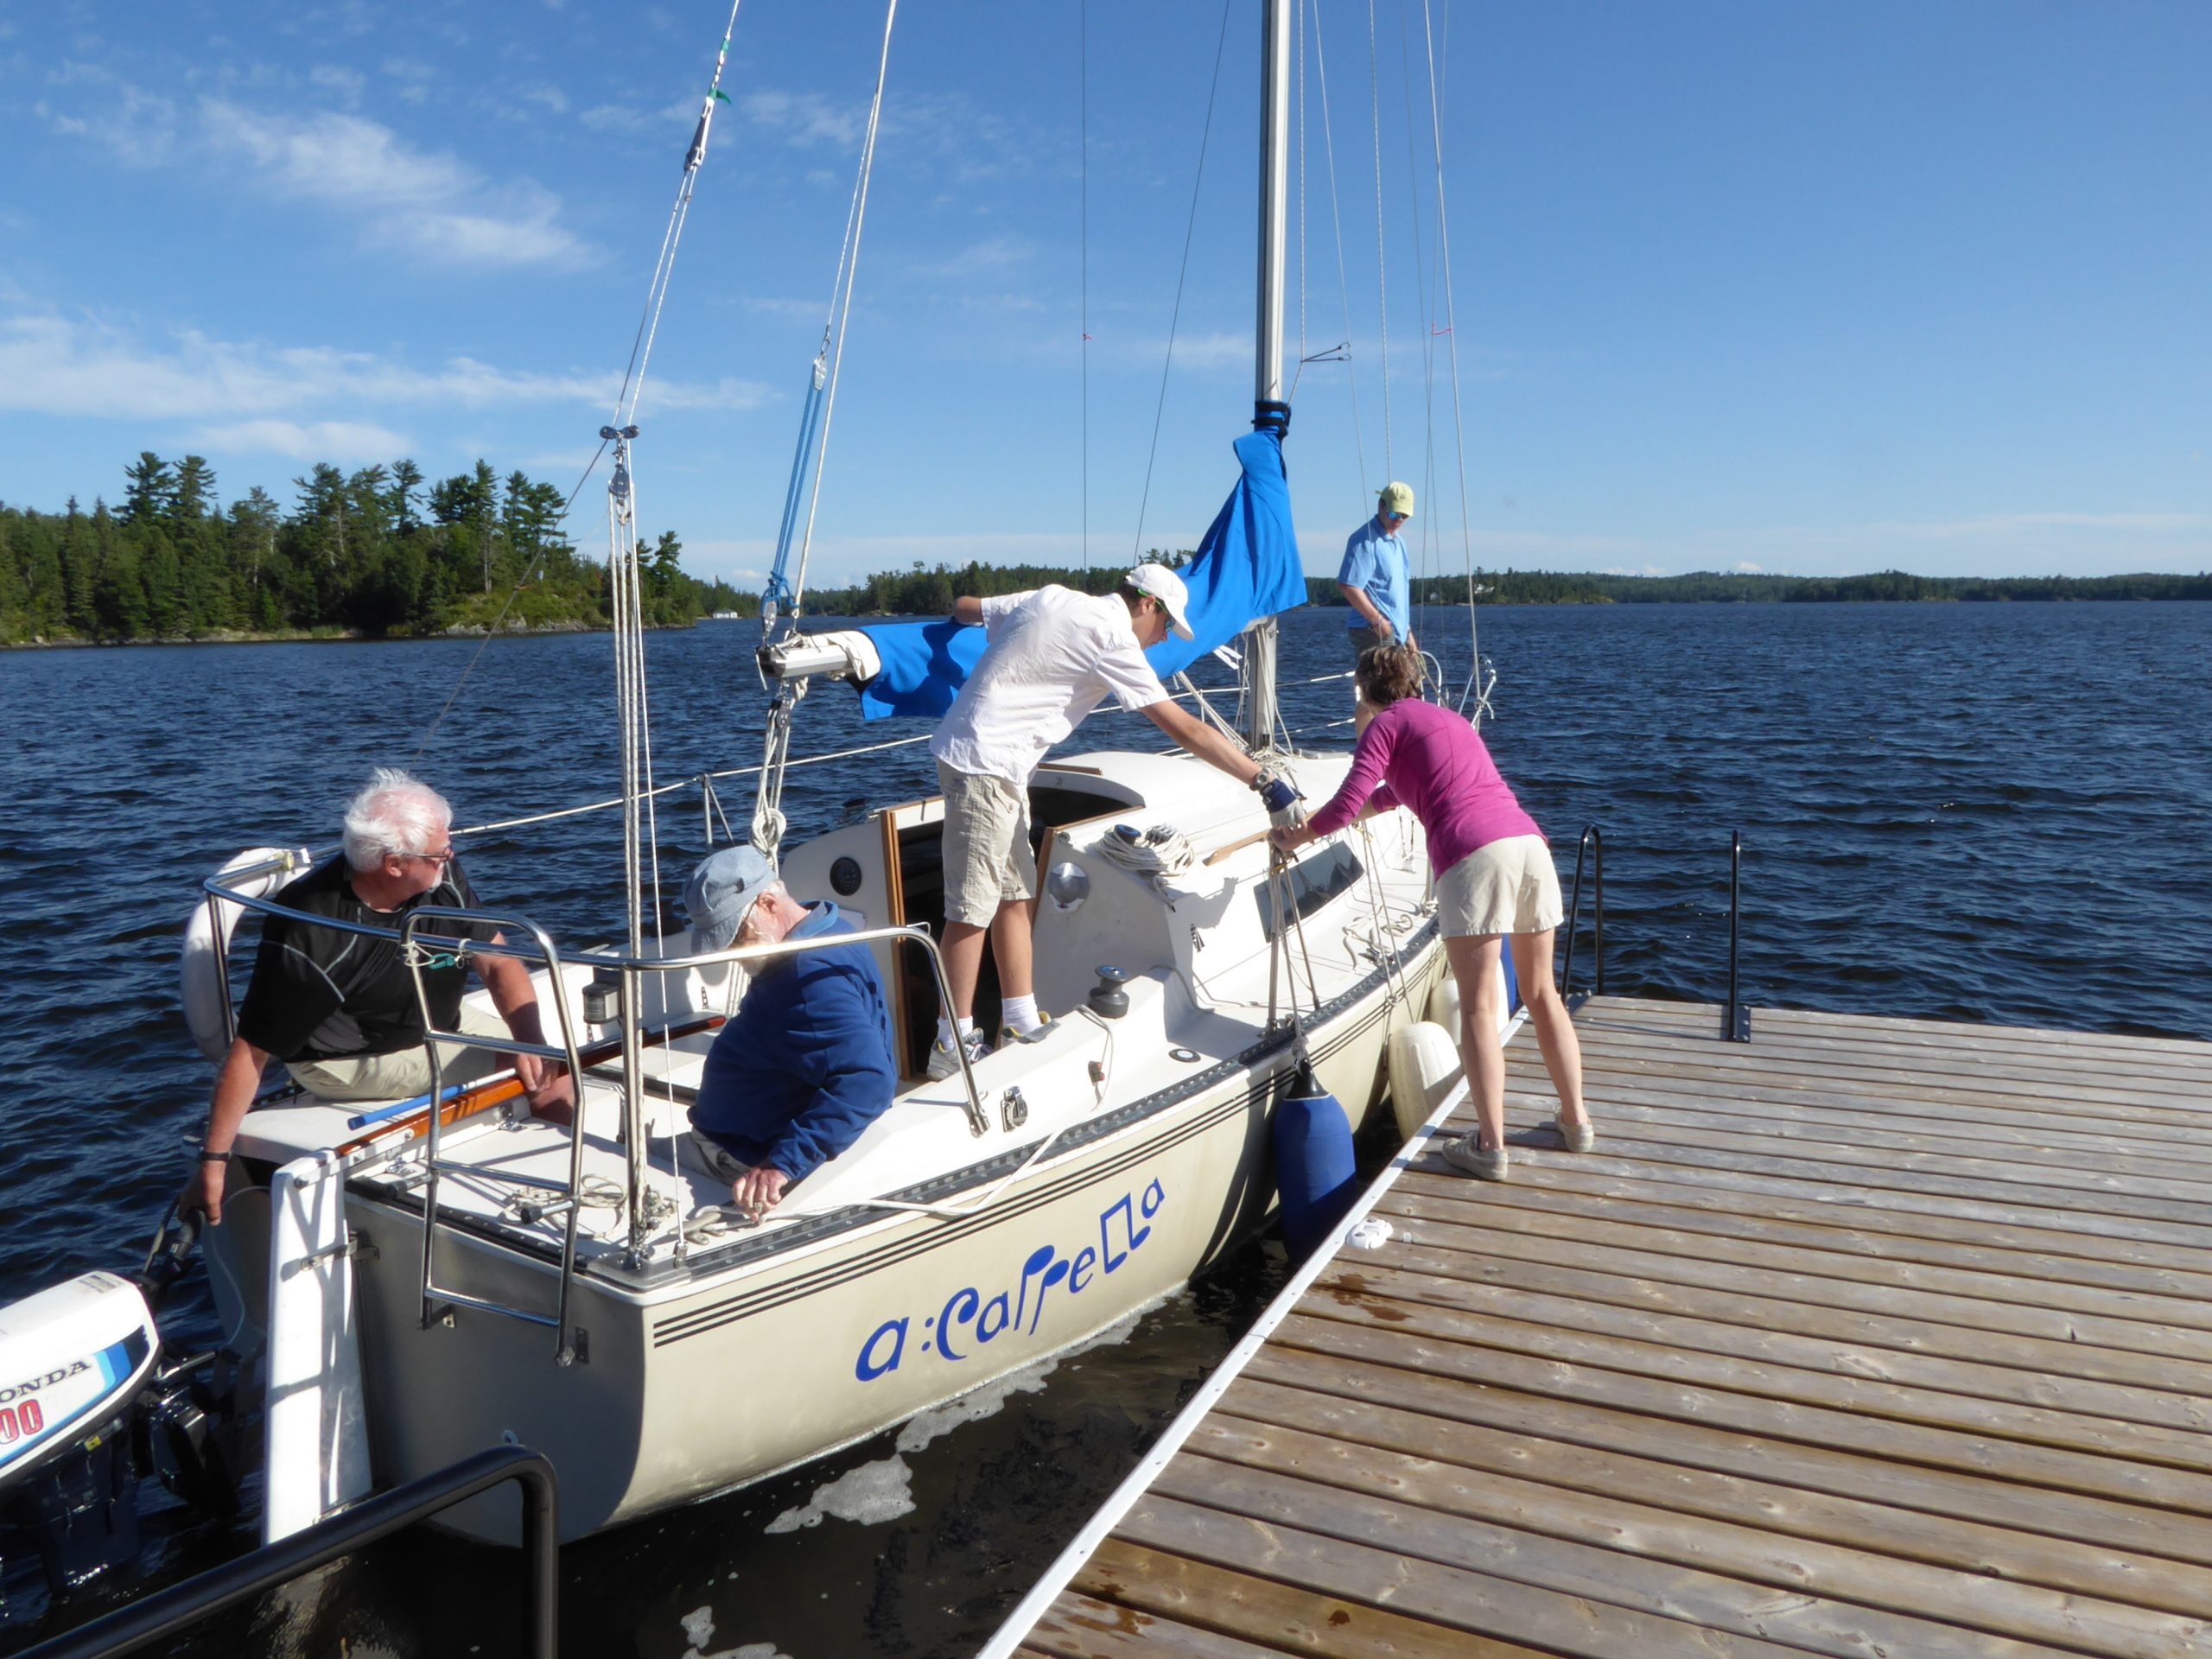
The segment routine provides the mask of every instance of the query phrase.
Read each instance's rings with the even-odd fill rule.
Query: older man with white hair
[[[429,1090],[432,1067],[415,981],[397,942],[272,914],[266,921],[232,1047],[218,1072],[208,1131],[182,1202],[219,1225],[230,1150],[271,1057],[283,1060],[296,1082],[326,1100],[402,1099]],[[397,930],[409,912],[426,903],[473,909],[477,903],[452,847],[449,806],[439,795],[403,771],[380,767],[346,809],[342,852],[278,892],[277,905],[335,922]],[[435,1027],[543,1044],[545,1039],[529,969],[512,957],[470,954],[504,1023],[494,1026],[462,1006],[467,967],[452,957],[433,961],[421,973]],[[564,1067],[519,1054],[512,1060],[534,1110],[564,1120],[574,1092]],[[446,1048],[439,1071],[446,1083],[470,1079],[507,1062],[493,1050]],[[498,943],[496,930],[475,925],[435,931]]]

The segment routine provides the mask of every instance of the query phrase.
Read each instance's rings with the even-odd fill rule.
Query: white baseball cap
[[[1185,583],[1177,573],[1160,564],[1149,563],[1132,568],[1125,575],[1123,582],[1143,595],[1154,599],[1166,613],[1173,632],[1178,639],[1190,640],[1195,636],[1187,619],[1188,596]]]

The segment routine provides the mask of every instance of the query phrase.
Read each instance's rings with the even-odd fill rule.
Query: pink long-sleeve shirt
[[[1370,798],[1380,810],[1403,804],[1423,824],[1433,868],[1440,874],[1484,845],[1508,837],[1543,833],[1519,804],[1471,723],[1452,711],[1414,698],[1405,698],[1377,712],[1359,738],[1350,772],[1339,790],[1308,822],[1315,836],[1329,835],[1349,825]]]

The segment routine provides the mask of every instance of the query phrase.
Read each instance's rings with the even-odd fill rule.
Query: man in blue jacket
[[[897,1084],[885,989],[868,947],[857,944],[801,952],[760,962],[735,1014],[718,1034],[706,1061],[697,1099],[690,1110],[694,1154],[714,1175],[730,1183],[734,1202],[759,1217],[777,1204],[788,1188],[847,1147],[892,1103]],[[854,931],[833,901],[803,906],[784,887],[769,857],[750,846],[734,846],[714,854],[699,866],[688,883],[683,902],[700,950],[796,941]]]

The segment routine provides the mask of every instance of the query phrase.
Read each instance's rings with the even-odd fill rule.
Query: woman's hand
[[[1317,838],[1304,824],[1274,829],[1269,832],[1269,842],[1279,852],[1290,853],[1313,842]]]

